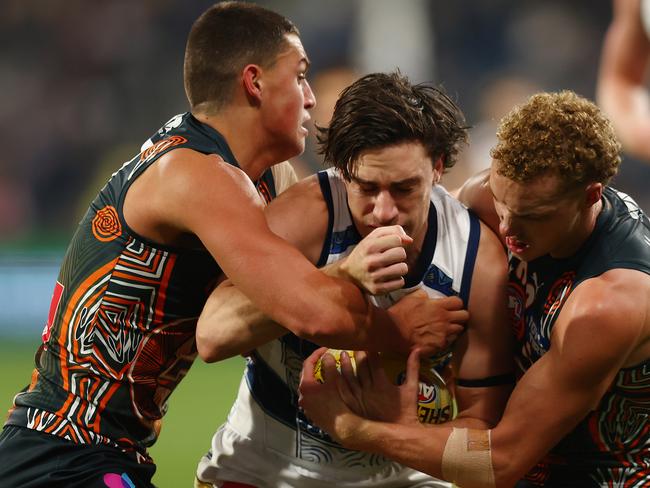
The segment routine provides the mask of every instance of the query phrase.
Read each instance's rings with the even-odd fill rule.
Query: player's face
[[[355,225],[363,238],[378,227],[398,224],[402,226],[407,234],[417,240],[425,234],[432,185],[439,180],[442,170],[441,161],[434,167],[422,144],[415,142],[408,142],[362,153],[358,160],[356,173],[347,184],[348,203]]]
[[[307,56],[298,36],[291,34],[286,36],[287,42],[287,48],[277,57],[276,61],[270,68],[266,69],[263,76],[264,90],[260,110],[263,126],[269,137],[270,145],[269,149],[279,152],[283,160],[296,156],[304,151],[306,137],[308,132],[304,125],[310,118],[308,110],[315,106],[315,98],[310,86],[306,79],[306,74],[309,64]]]
[[[584,193],[576,189],[568,191],[558,176],[552,174],[544,175],[527,182],[517,182],[498,174],[496,170],[498,163],[493,161],[490,176],[490,186],[494,199],[495,208],[500,221],[499,230],[509,250],[516,256],[526,262],[548,254],[557,257],[568,257],[577,250],[584,236],[581,231],[583,214],[581,204],[584,200]]]

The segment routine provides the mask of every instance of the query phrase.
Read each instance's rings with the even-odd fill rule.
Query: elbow
[[[196,331],[196,344],[198,355],[204,362],[209,363],[220,361],[226,357],[219,344],[215,341],[211,335],[207,334],[205,330],[201,326],[200,319]]]
[[[220,354],[218,350],[203,343],[197,339],[197,351],[199,356],[203,361],[207,363],[211,363],[216,362],[222,359]]]

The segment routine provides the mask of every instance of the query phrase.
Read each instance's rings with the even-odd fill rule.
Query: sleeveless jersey
[[[258,348],[249,359],[237,400],[225,425],[247,440],[239,447],[243,453],[250,448],[245,443],[256,442],[270,454],[300,466],[301,475],[337,483],[353,483],[368,478],[379,470],[399,472],[403,467],[378,455],[344,449],[308,419],[297,405],[299,379],[303,362],[318,346],[291,333]],[[431,192],[427,233],[415,268],[407,277],[405,287],[385,295],[368,297],[375,305],[386,308],[417,288],[422,288],[432,297],[459,295],[467,306],[470,286],[480,235],[480,225],[477,218],[439,186],[434,186]],[[318,172],[319,183],[328,208],[328,229],[318,264],[319,267],[339,260],[350,254],[361,238],[354,225],[348,206],[344,182],[335,169]],[[201,461],[198,472],[199,479],[206,481],[226,479],[255,484],[256,480],[237,477],[228,478],[228,464],[242,458],[236,444],[231,447],[229,438],[221,432],[216,433],[212,452]],[[439,422],[451,420],[453,407],[449,404],[435,411],[419,413]],[[448,349],[435,358],[439,368],[443,369],[451,355]],[[310,486],[304,478],[295,486]],[[375,480],[373,486],[386,486]],[[429,480],[423,486],[434,486]]]
[[[48,320],[43,333],[43,342],[36,356],[36,365],[30,386],[16,396],[6,424],[22,426],[62,437],[77,443],[108,444],[136,454],[142,459],[149,460],[146,450],[157,438],[155,425],[165,412],[168,397],[187,372],[196,356],[195,333],[196,322],[206,300],[221,272],[219,266],[205,248],[184,249],[161,245],[143,238],[130,229],[124,218],[123,205],[126,192],[135,179],[164,154],[178,148],[188,148],[206,154],[219,154],[228,164],[238,165],[225,140],[217,131],[186,113],[174,117],[144,144],[140,153],[121,167],[98,194],[79,224],[65,255],[55,287]],[[267,171],[257,184],[259,193],[268,200],[275,196],[275,182],[271,171]]]
[[[551,347],[551,337],[554,324],[571,292],[583,281],[617,268],[634,269],[650,274],[650,222],[631,197],[607,187],[603,196],[603,209],[597,220],[593,233],[574,256],[563,259],[555,259],[547,255],[526,263],[510,255],[509,307],[519,345],[517,349],[517,364],[520,376]],[[621,369],[597,407],[544,458],[526,477],[529,484],[536,486],[606,487],[615,486],[636,487],[649,486],[650,480],[650,359],[636,366]]]

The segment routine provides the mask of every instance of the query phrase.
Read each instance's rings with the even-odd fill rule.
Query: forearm
[[[427,424],[401,425],[371,421],[359,418],[356,429],[350,432],[347,438],[341,439],[341,443],[348,448],[375,453],[396,461],[419,471],[427,473],[442,480],[441,464],[442,456],[446,442],[452,430],[448,425],[431,426]]]
[[[335,324],[330,327],[319,329],[311,324],[305,324],[296,321],[290,322],[290,328],[286,328],[274,321],[270,317],[259,310],[244,293],[228,281],[214,290],[203,310],[197,326],[197,346],[199,354],[204,361],[209,362],[219,361],[233,356],[246,353],[288,332],[315,343],[329,347],[347,349],[362,349],[379,350],[397,342],[385,331],[392,326],[384,324],[383,334],[376,329],[382,325],[381,320],[388,321],[387,312],[376,309],[365,302],[359,306],[360,314],[364,311],[368,314],[361,327],[355,327],[348,330]],[[374,315],[377,311],[382,316],[375,321]]]
[[[356,429],[348,434],[348,438],[341,441],[344,446],[353,449],[376,453],[439,479],[457,483],[462,482],[462,488],[511,488],[519,478],[508,467],[513,458],[498,454],[495,456],[492,431],[484,429],[464,429],[452,428],[451,422],[440,425],[399,425],[359,419]],[[458,437],[463,430],[468,438],[460,443]],[[456,433],[455,442],[449,442],[452,432]]]
[[[597,87],[597,98],[598,102],[610,119],[626,151],[646,159],[650,157],[650,144],[647,137],[650,129],[650,110],[645,80],[648,62],[650,61],[650,43],[640,21],[638,0],[623,0],[614,3],[614,13],[613,20],[606,34],[601,56]]]
[[[291,327],[292,332],[298,336],[319,345],[339,349],[366,350],[371,351],[396,350],[405,353],[409,351],[410,343],[409,338],[402,336],[391,315],[387,310],[375,306],[367,302],[364,297],[363,303],[353,304],[351,296],[341,296],[336,305],[342,308],[343,313],[352,310],[353,320],[352,326],[341,323],[331,323],[318,327],[312,324],[294,323]]]
[[[255,307],[250,300],[234,286],[227,284],[216,289],[204,309],[198,322],[196,335],[198,352],[202,359],[207,362],[219,361],[234,356],[246,353],[288,332],[285,328],[274,322]]]
[[[607,113],[626,152],[644,159],[650,159],[650,140],[647,136],[650,132],[650,100],[646,88],[642,85],[636,85],[614,80],[603,81],[599,87],[599,102],[603,109]]]

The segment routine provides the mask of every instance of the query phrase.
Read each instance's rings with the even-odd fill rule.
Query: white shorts
[[[452,488],[451,484],[435,479],[425,474],[380,457],[330,446],[326,450],[320,445],[318,458],[311,460],[297,454],[303,441],[295,430],[265,414],[250,395],[245,379],[240,384],[239,395],[232,408],[226,423],[220,427],[213,437],[211,450],[200,460],[197,470],[197,478],[218,487],[226,480],[249,484],[259,488],[363,488],[367,487],[394,488]]]

